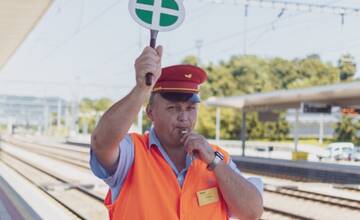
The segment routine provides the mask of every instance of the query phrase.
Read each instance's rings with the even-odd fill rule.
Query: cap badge
[[[192,78],[192,74],[184,74],[185,77],[189,79]]]

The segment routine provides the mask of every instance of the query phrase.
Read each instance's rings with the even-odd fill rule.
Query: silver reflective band
[[[224,160],[224,157],[220,152],[216,151],[215,152],[214,151],[215,157],[213,161],[207,165],[207,169],[211,171],[214,170],[214,169],[220,161]]]

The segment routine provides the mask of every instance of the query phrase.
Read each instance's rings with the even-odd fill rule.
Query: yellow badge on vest
[[[197,195],[199,206],[202,206],[219,201],[218,189],[216,187],[212,187],[214,188],[211,188],[197,192]]]

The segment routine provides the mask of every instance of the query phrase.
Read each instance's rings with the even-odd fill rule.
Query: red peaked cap
[[[207,80],[207,76],[204,70],[196,66],[190,65],[175,65],[173,66],[169,66],[162,69],[162,72],[153,89],[153,92],[189,93],[197,94],[199,91],[199,85],[203,83],[203,82]]]

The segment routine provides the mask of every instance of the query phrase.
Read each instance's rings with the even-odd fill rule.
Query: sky
[[[118,101],[129,92],[135,84],[134,61],[149,41],[149,31],[141,27],[131,19],[128,9],[128,1],[120,0],[55,0],[47,12],[6,65],[0,72],[0,95],[57,96],[69,100],[75,99],[107,97]],[[251,54],[266,58],[280,57],[287,59],[302,58],[312,54],[319,54],[322,59],[335,65],[342,54],[351,53],[360,67],[360,15],[345,15],[343,26],[340,15],[332,13],[308,12],[287,9],[281,13],[281,9],[249,6],[246,17],[243,4],[234,4],[235,0],[185,0],[186,17],[183,24],[175,30],[159,33],[157,43],[164,46],[163,66],[178,64],[186,55],[196,55],[200,57],[202,64],[217,63],[222,60],[226,61],[233,55]],[[303,0],[291,1],[286,2],[296,2],[360,8],[360,2],[356,0]],[[356,75],[360,78],[360,70]]]

